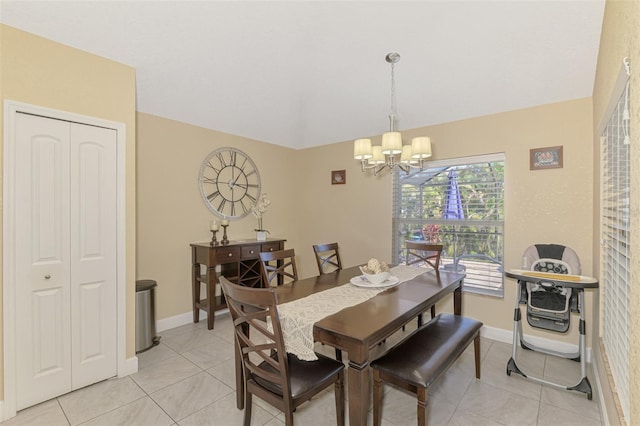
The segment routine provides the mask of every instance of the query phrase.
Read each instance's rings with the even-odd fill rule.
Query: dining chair
[[[264,281],[266,286],[271,286],[271,282],[275,279],[277,279],[277,284],[280,285],[287,279],[294,281],[298,281],[297,269],[295,261],[295,253],[294,249],[288,249],[271,252],[264,252],[260,253],[261,267]],[[340,349],[335,349],[336,360],[342,361],[342,353]]]
[[[320,275],[342,269],[342,265],[338,245],[338,243],[330,243],[328,244],[319,244],[313,245],[313,247],[319,272]]]
[[[443,248],[443,244],[434,244],[425,242],[409,241],[405,242],[407,252],[406,259],[406,264],[410,265],[423,262],[434,268],[437,273],[439,271],[440,259]]]
[[[319,244],[313,245],[314,252],[320,276],[321,275],[336,271],[342,269],[342,265],[339,250],[338,243],[330,243],[326,244]],[[336,348],[335,351],[336,360],[342,361],[342,354],[341,350]]]
[[[405,241],[406,251],[407,249],[406,260],[406,265],[412,265],[424,262],[435,270],[436,274],[439,274],[439,268],[441,255],[443,248],[443,244],[434,244],[426,242]],[[422,326],[423,322],[423,318],[422,314],[418,314],[418,327]],[[431,308],[431,317],[432,319],[436,316],[435,304]]]
[[[270,252],[261,252],[260,255],[262,273],[265,286],[271,286],[271,282],[277,278],[277,285],[282,284],[286,280],[293,281],[297,281],[298,279],[297,269],[295,261],[295,253],[294,248]]]
[[[277,310],[277,296],[274,288],[259,289],[246,287],[231,283],[224,277],[219,278],[233,322],[236,350],[240,355],[242,365],[245,400],[244,425],[249,426],[251,422],[252,396],[254,395],[280,410],[284,413],[286,426],[293,426],[293,411],[300,405],[330,386],[334,384],[337,424],[344,426],[344,364],[319,354],[317,361],[301,361],[296,356],[286,353],[284,340]]]

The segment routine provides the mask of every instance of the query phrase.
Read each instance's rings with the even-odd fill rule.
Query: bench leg
[[[383,399],[383,386],[379,370],[373,370],[373,426],[381,426],[381,418]]]
[[[479,334],[475,337],[474,341],[475,363],[476,379],[480,379],[480,348],[480,336]]]
[[[417,426],[427,426],[427,419],[428,415],[427,408],[427,389],[421,387],[417,389]]]

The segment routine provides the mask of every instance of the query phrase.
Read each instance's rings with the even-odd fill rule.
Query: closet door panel
[[[16,132],[16,180],[15,184],[16,198],[15,238],[16,284],[16,351],[17,355],[16,374],[17,383],[16,392],[17,409],[21,409],[71,390],[71,367],[69,237],[69,123],[18,113]]]
[[[73,124],[71,130],[71,291],[73,351],[73,387],[78,388],[116,374],[117,334],[116,301],[116,134],[114,130]]]

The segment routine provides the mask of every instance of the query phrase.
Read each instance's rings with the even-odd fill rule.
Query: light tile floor
[[[161,332],[161,344],[139,355],[139,371],[131,376],[107,380],[23,410],[15,417],[0,424],[4,426],[25,425],[160,425],[200,426],[205,425],[230,426],[242,424],[243,412],[235,409],[233,343],[230,317],[228,313],[217,316],[215,330],[206,330],[206,321]],[[430,389],[429,424],[454,426],[467,425],[564,425],[594,426],[603,424],[596,396],[590,401],[582,394],[565,391],[527,381],[515,374],[506,376],[506,364],[511,354],[511,345],[482,338],[481,380],[474,379],[473,344],[450,370]],[[528,351],[518,350],[518,366],[529,374],[573,385],[579,375],[579,363]],[[416,397],[387,385],[384,392],[383,426],[416,425]],[[335,402],[332,388],[297,409],[294,419],[298,425],[321,426],[335,424]],[[284,422],[283,414],[254,397],[252,425],[282,426]],[[405,333],[399,332],[385,343],[391,346],[411,330],[410,325]],[[317,351],[332,355],[332,348],[318,346]]]

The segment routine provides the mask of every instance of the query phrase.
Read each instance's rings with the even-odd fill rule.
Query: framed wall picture
[[[530,149],[530,170],[538,170],[558,168],[563,168],[563,146],[556,146],[554,147],[550,147]]]
[[[346,170],[336,170],[331,172],[331,183],[332,185],[339,184],[345,184],[346,182]]]

